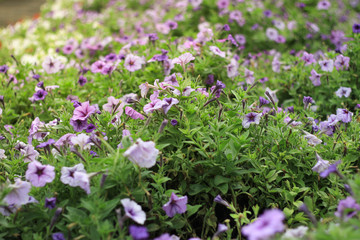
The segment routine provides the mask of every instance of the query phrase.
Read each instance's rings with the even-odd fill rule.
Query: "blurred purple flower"
[[[28,168],[25,175],[27,180],[29,180],[33,186],[38,187],[42,187],[46,185],[46,183],[49,183],[53,181],[55,177],[55,174],[54,167],[49,165],[43,165],[39,162],[38,161],[34,161],[28,164]]]
[[[126,216],[130,218],[139,224],[141,224],[143,225],[146,220],[146,215],[144,211],[142,210],[141,206],[136,203],[136,202],[129,199],[130,198],[126,198],[121,200],[121,204],[123,205],[125,213],[125,217]]]
[[[187,205],[188,200],[187,196],[179,197],[177,196],[172,192],[170,199],[162,208],[166,212],[167,216],[172,217],[176,216],[174,215],[178,213],[181,214],[186,212],[187,208],[186,203]]]
[[[46,96],[48,93],[48,92],[42,89],[38,90],[35,94],[34,92],[33,99],[36,101],[44,100]]]
[[[147,228],[143,226],[130,225],[129,230],[130,235],[131,235],[134,240],[147,240],[149,238],[149,234]]]
[[[128,158],[132,162],[136,164],[140,167],[150,168],[156,164],[156,159],[158,155],[159,151],[159,150],[155,148],[155,143],[151,141],[144,142],[139,138],[137,141],[124,152],[124,156]]]
[[[356,201],[353,197],[349,196],[345,199],[341,200],[340,201],[338,205],[336,213],[335,211],[335,216],[336,216],[343,219],[345,221],[347,221],[358,213],[359,210],[360,212],[360,205],[356,203]]]
[[[55,208],[56,204],[56,197],[51,197],[53,198],[45,198],[45,207],[51,209]]]

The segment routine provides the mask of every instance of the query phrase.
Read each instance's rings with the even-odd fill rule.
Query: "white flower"
[[[294,229],[287,229],[283,236],[282,235],[282,239],[296,239],[301,238],[305,235],[308,230],[308,227],[304,226],[300,226]]]
[[[79,172],[86,173],[86,172],[82,163],[81,163],[71,167],[62,167],[61,171],[61,175],[60,179],[62,183],[67,184],[73,187],[77,186],[77,185],[74,174],[76,173],[74,172]]]
[[[93,144],[94,143],[89,143],[89,141],[90,137],[83,133],[80,134],[71,138],[71,143],[72,141],[73,145],[79,145],[80,149],[83,150],[89,150]]]
[[[130,198],[124,198],[126,199],[122,199],[121,202],[123,206],[125,211],[125,215],[130,218],[136,222],[143,225],[146,219],[146,215],[144,211],[142,210],[141,206],[136,203],[136,202],[129,199]]]
[[[317,162],[313,168],[311,169],[314,171],[320,173],[326,170],[330,166],[329,161],[323,159],[318,155],[319,154],[315,152],[316,156]]]
[[[6,159],[7,157],[5,154],[5,150],[1,149],[0,150],[0,159]]]
[[[144,142],[140,139],[136,139],[138,140],[130,147],[125,151],[124,156],[128,158],[129,158],[129,160],[141,167],[150,168],[156,164],[156,159],[158,155],[159,151],[159,150],[155,148],[155,143],[151,141]]]

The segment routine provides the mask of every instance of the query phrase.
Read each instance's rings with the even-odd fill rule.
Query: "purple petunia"
[[[335,212],[335,216],[336,216],[345,220],[346,221],[347,221],[358,213],[359,210],[360,212],[360,205],[356,203],[356,200],[352,197],[350,196],[345,199],[341,200],[340,201],[338,205],[337,211]]]
[[[9,193],[6,195],[4,199],[7,204],[10,205],[20,206],[29,202],[29,197],[28,193],[29,193],[31,188],[31,184],[28,182],[20,180],[22,179],[16,178],[14,184],[10,184],[9,187],[11,189]]]
[[[51,197],[53,198],[45,198],[45,207],[49,209],[51,209],[55,208],[56,204],[56,197]]]
[[[28,168],[25,175],[26,179],[30,181],[33,186],[38,187],[42,187],[46,185],[46,183],[49,183],[53,181],[55,177],[55,174],[54,167],[50,165],[42,165],[40,162],[36,161],[32,161],[32,162],[28,164]]]
[[[130,235],[131,235],[134,240],[147,240],[149,238],[149,234],[147,228],[143,226],[130,225],[129,230]]]
[[[346,109],[337,109],[337,120],[339,121],[343,121],[341,122],[347,123],[351,122],[353,114],[353,113]]]
[[[319,74],[313,69],[312,68],[311,75],[309,78],[312,82],[314,86],[318,86],[321,85],[321,80],[320,82],[321,74]]]
[[[61,175],[60,179],[62,183],[67,184],[73,187],[77,186],[77,183],[74,174],[77,172],[87,173],[86,172],[82,163],[81,163],[71,167],[62,167],[61,171]]]
[[[133,220],[139,224],[144,224],[144,223],[146,220],[146,215],[144,211],[142,210],[141,206],[136,203],[136,202],[129,199],[130,198],[126,198],[121,200],[121,204],[123,205],[125,212],[125,216],[132,219]]]
[[[360,24],[358,23],[354,23],[352,27],[353,33],[359,34],[360,32]]]
[[[315,166],[311,169],[314,171],[320,173],[326,170],[330,166],[329,161],[323,159],[318,155],[319,154],[315,152],[317,162]]]
[[[172,217],[176,216],[174,215],[178,213],[181,214],[186,212],[187,208],[186,203],[187,205],[188,200],[187,196],[179,197],[177,196],[172,192],[170,199],[167,203],[163,205],[162,209],[166,212],[167,216]]]
[[[322,60],[324,61],[319,61],[319,65],[321,66],[321,70],[327,72],[332,72],[334,67],[334,61],[332,60]]]
[[[136,111],[132,108],[127,106],[126,108],[125,106],[125,114],[132,118],[132,119],[136,119],[134,120],[139,119],[143,120],[145,119],[143,115]]]
[[[262,240],[269,239],[277,233],[282,232],[285,230],[285,226],[283,222],[285,218],[284,214],[281,210],[277,209],[269,209],[271,210],[266,210],[259,218],[250,224],[247,225],[242,228],[242,233],[246,236],[247,236],[249,240]]]
[[[345,87],[341,87],[335,92],[336,96],[337,96],[341,98],[343,97],[347,97],[345,98],[349,97],[352,90],[353,89]]]
[[[262,114],[260,113],[250,112],[252,113],[249,113],[245,115],[243,120],[242,122],[242,126],[245,128],[249,128],[251,124],[258,124],[260,123],[260,119]]]
[[[36,102],[37,101],[44,100],[46,96],[48,93],[48,92],[42,89],[38,90],[38,91],[34,93],[33,98]]]
[[[337,175],[338,171],[337,167],[341,162],[340,160],[338,161],[333,164],[329,165],[330,166],[319,174],[321,176],[319,177],[326,178],[329,174],[333,173],[336,173]]]
[[[144,142],[139,138],[137,141],[124,152],[124,156],[128,158],[132,162],[136,164],[141,167],[150,168],[156,164],[156,159],[158,155],[159,151],[159,150],[155,148],[155,143],[151,141]]]
[[[85,120],[89,117],[96,112],[96,108],[94,106],[90,106],[89,101],[83,103],[80,103],[82,104],[74,109],[74,110],[72,119],[75,120],[81,120],[81,121]]]

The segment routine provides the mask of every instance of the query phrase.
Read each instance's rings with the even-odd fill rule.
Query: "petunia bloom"
[[[46,183],[49,183],[53,181],[55,177],[55,174],[54,167],[49,165],[42,165],[40,162],[36,161],[32,161],[32,162],[28,164],[28,168],[25,175],[26,179],[30,181],[33,186],[38,187],[42,187],[46,185]]]
[[[341,87],[335,92],[336,96],[337,96],[341,98],[343,97],[347,97],[345,98],[349,97],[350,94],[352,90],[353,89],[345,87]]]
[[[181,214],[186,212],[187,208],[186,203],[187,205],[188,200],[187,196],[179,197],[177,196],[172,192],[170,199],[162,208],[166,212],[167,216],[172,217],[176,216],[174,215],[178,213]]]
[[[136,203],[136,202],[129,199],[130,198],[126,198],[121,200],[121,204],[123,205],[125,212],[125,216],[129,217],[130,218],[139,224],[144,224],[144,223],[146,219],[146,215],[144,211],[142,210],[141,206]]]
[[[277,233],[282,232],[285,230],[285,226],[283,222],[285,218],[284,214],[281,210],[277,209],[270,209],[272,210],[267,210],[256,220],[250,224],[247,225],[242,228],[242,234],[244,234],[250,240],[262,240],[269,239]]]
[[[322,60],[324,61],[319,61],[319,65],[321,66],[321,70],[327,72],[332,72],[334,67],[334,64],[333,60]]]
[[[195,59],[192,54],[187,52],[188,53],[183,54],[177,58],[173,59],[172,62],[173,64],[177,64],[181,65],[185,73],[185,65],[191,61]]]
[[[315,152],[317,162],[315,166],[311,169],[314,171],[320,173],[326,170],[330,166],[329,161],[322,159],[319,155],[319,154]]]
[[[9,187],[11,189],[9,193],[6,195],[4,199],[7,204],[10,205],[20,206],[29,202],[29,197],[28,193],[29,193],[31,188],[31,184],[28,182],[20,180],[22,179],[16,178],[14,184],[10,184]]]
[[[81,120],[81,121],[85,120],[89,117],[96,112],[96,108],[94,106],[90,106],[89,101],[85,101],[87,102],[81,103],[82,104],[74,109],[74,110],[72,119],[75,120]]]
[[[311,75],[309,78],[312,82],[314,86],[318,86],[321,85],[321,80],[320,82],[321,74],[319,74],[313,69],[312,68]]]
[[[337,120],[339,121],[343,121],[341,122],[347,123],[351,122],[353,114],[353,113],[346,109],[337,109]]]
[[[345,199],[341,200],[340,201],[338,205],[337,210],[334,215],[345,220],[346,221],[347,221],[358,213],[359,210],[360,212],[360,205],[356,203],[356,201],[353,197],[349,196]]]
[[[143,226],[130,225],[129,230],[130,235],[131,235],[134,240],[147,240],[149,238],[149,234],[147,228]]]
[[[260,123],[260,119],[262,114],[260,113],[250,112],[252,113],[249,113],[245,115],[243,120],[242,122],[242,126],[245,128],[249,128],[250,126],[250,124],[258,124]]]
[[[158,155],[159,151],[159,150],[155,148],[155,143],[151,141],[144,142],[139,138],[137,141],[124,152],[124,156],[128,158],[132,162],[136,164],[141,167],[150,168],[156,164],[156,159]]]
[[[128,54],[125,59],[124,64],[125,67],[128,71],[133,72],[141,69],[142,65],[143,64],[145,63],[143,59],[141,57],[133,55],[134,54]]]
[[[138,112],[136,111],[132,108],[127,106],[126,108],[125,106],[125,114],[132,118],[133,119],[139,119],[144,120],[144,116]]]
[[[47,56],[42,64],[43,69],[49,74],[56,73],[61,70],[62,65],[61,61],[50,56]]]

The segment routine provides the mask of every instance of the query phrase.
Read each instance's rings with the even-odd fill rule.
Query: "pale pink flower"
[[[214,46],[211,46],[209,47],[212,52],[216,55],[221,56],[219,57],[225,58],[225,52],[221,51],[218,47]]]
[[[144,61],[141,57],[133,55],[134,54],[128,54],[125,59],[124,65],[127,70],[131,72],[133,72],[141,69],[142,65],[143,63],[144,65]]]
[[[185,73],[185,65],[191,61],[195,59],[192,54],[187,52],[188,53],[186,53],[182,55],[177,58],[173,59],[172,62],[173,64],[177,64],[181,65]]]
[[[158,155],[159,151],[159,150],[155,148],[155,143],[152,141],[143,142],[139,137],[135,143],[125,151],[124,156],[128,158],[132,162],[136,164],[141,167],[150,168],[156,164],[156,159]]]
[[[126,108],[125,106],[125,114],[129,116],[133,119],[139,119],[144,120],[144,116],[138,112],[136,111],[132,108],[127,106]]]
[[[50,56],[47,56],[42,64],[43,69],[49,74],[56,73],[61,70],[62,65],[61,61]]]
[[[22,179],[17,178],[16,180],[15,178],[15,183],[8,186],[11,190],[10,191],[5,197],[4,199],[7,204],[10,205],[14,204],[16,206],[20,206],[24,204],[28,203],[30,195],[29,197],[28,193],[29,193],[31,188],[31,184],[28,182],[20,180]]]

